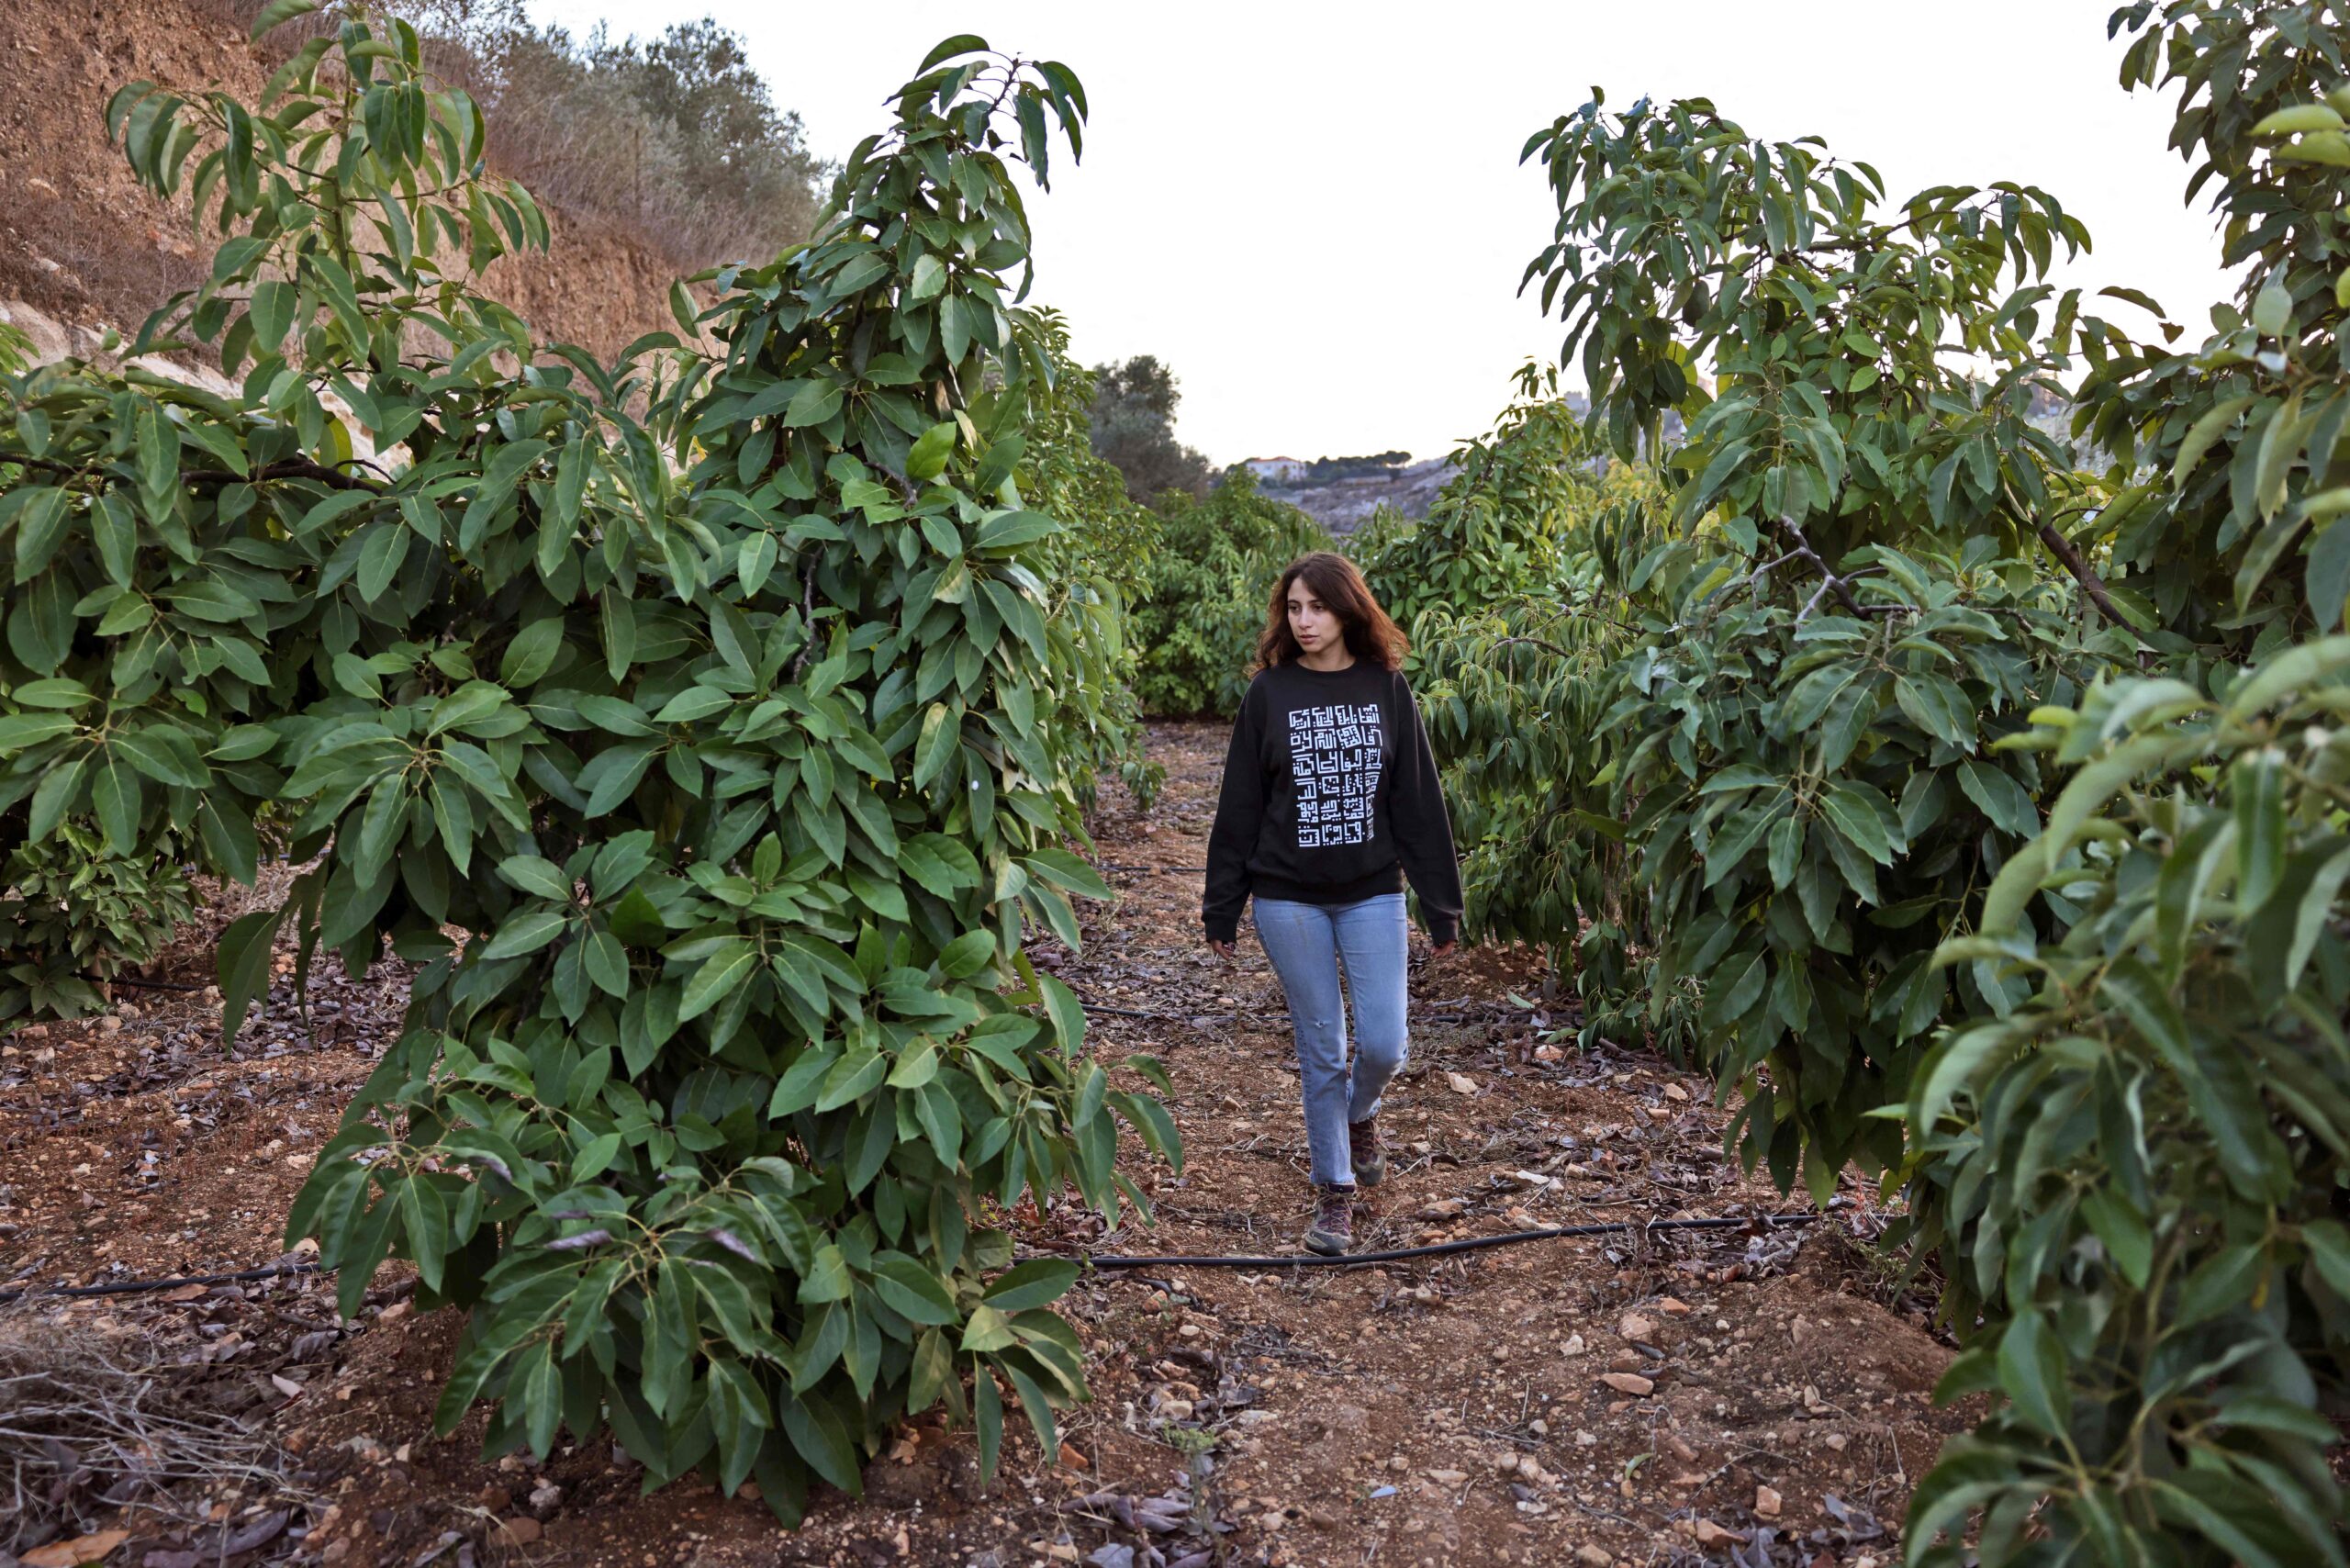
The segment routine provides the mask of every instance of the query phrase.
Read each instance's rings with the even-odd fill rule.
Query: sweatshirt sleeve
[[[1243,700],[1232,732],[1220,788],[1217,809],[1208,845],[1203,916],[1208,939],[1227,943],[1236,940],[1239,916],[1251,889],[1248,864],[1259,836],[1266,803],[1262,745],[1264,697],[1260,686],[1253,685]]]
[[[1440,778],[1416,704],[1400,674],[1395,680],[1401,698],[1395,772],[1388,805],[1399,858],[1419,900],[1423,920],[1432,939],[1439,943],[1457,939],[1463,906],[1463,892]]]

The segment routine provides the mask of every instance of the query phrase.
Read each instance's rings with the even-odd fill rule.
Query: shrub
[[[256,811],[284,801],[296,860],[319,857],[282,908],[238,921],[220,946],[229,1031],[263,981],[280,924],[360,971],[389,944],[419,967],[406,1025],[323,1150],[288,1226],[317,1237],[349,1312],[385,1256],[413,1260],[424,1301],[471,1309],[439,1417],[445,1430],[487,1398],[494,1453],[611,1428],[656,1481],[700,1467],[731,1490],[751,1474],[788,1521],[814,1476],[855,1491],[860,1457],[901,1417],[942,1402],[973,1416],[992,1472],[1006,1382],[1053,1453],[1053,1408],[1084,1392],[1074,1334],[1049,1309],[1075,1266],[1013,1260],[991,1206],[1077,1193],[1113,1214],[1144,1195],[1114,1164],[1119,1116],[1174,1157],[1166,1111],[1081,1055],[1082,1010],[1020,950],[1029,921],[1077,944],[1069,895],[1104,891],[1065,842],[1080,840],[1077,788],[1039,723],[1084,711],[1038,567],[1060,521],[1005,502],[1048,348],[1006,281],[1029,244],[1009,164],[1046,176],[1048,122],[1074,134],[1085,100],[1073,75],[951,39],[898,95],[896,124],[851,156],[815,243],[706,279],[721,297],[610,365],[532,334],[437,259],[544,241],[527,194],[485,179],[479,112],[425,80],[415,30],[346,21],[282,72],[266,109],[131,86],[109,108],[140,177],[167,189],[188,175],[226,238],[206,288],[166,308],[144,335],[215,342],[247,393],[230,401],[62,366],[14,384],[6,459],[39,479],[0,498],[21,568],[4,605],[11,662],[0,668],[0,810],[95,814],[118,840],[197,834],[202,859],[252,879]],[[355,464],[328,386],[405,466]]]
[[[1467,442],[1449,459],[1455,471],[1423,520],[1413,521],[1384,510],[1348,540],[1348,549],[1385,609],[1408,631],[1427,610],[1441,610],[1456,617],[1475,616],[1520,595],[1554,598],[1571,566],[1571,532],[1595,509],[1600,482],[1591,445],[1557,386],[1557,373],[1528,364],[1517,375],[1518,395],[1489,435]]]
[[[1131,633],[1141,653],[1134,690],[1145,712],[1165,716],[1232,715],[1247,689],[1272,587],[1287,566],[1300,555],[1335,543],[1316,521],[1292,506],[1263,497],[1245,470],[1229,474],[1204,500],[1174,499],[1166,509],[1163,543],[1149,570],[1146,595],[1136,606]]]
[[[1953,1442],[1910,1503],[1912,1557],[1956,1564],[1958,1549],[1920,1550],[1980,1507],[1983,1562],[2341,1563],[2342,1496],[2326,1456],[2340,1434],[2324,1412],[2350,1346],[2350,1237],[2340,1214],[2340,1174],[2350,1157],[2350,914],[2343,800],[2350,774],[2349,637],[2287,649],[2206,694],[2170,676],[2100,684],[2072,708],[2043,712],[2025,743],[2076,767],[2039,836],[2009,860],[1986,897],[1979,934],[1946,944],[1936,961],[2011,971],[2031,988],[2017,1008],[1953,1031],[1913,1080],[1907,1114],[1920,1147],[1920,1240],[1940,1248],[1955,1322],[1990,1321],[1942,1382],[1940,1397],[1995,1390],[2005,1401],[1974,1434]],[[2063,902],[2044,912],[2065,935],[2034,939],[2026,906]]]
[[[1090,424],[1092,453],[1119,470],[1130,496],[1161,509],[1177,503],[1178,497],[1196,502],[1206,498],[1212,483],[1210,466],[1203,454],[1179,442],[1173,427],[1181,395],[1172,370],[1153,355],[1142,354],[1119,364],[1095,367]]]
[[[100,988],[121,969],[143,967],[153,960],[174,930],[193,915],[195,901],[173,835],[166,832],[126,853],[117,853],[106,833],[92,820],[69,819],[59,821],[50,834],[19,844],[0,865],[0,931],[7,934],[0,952],[0,1022],[21,1015],[71,1016],[100,1008],[105,999]]]

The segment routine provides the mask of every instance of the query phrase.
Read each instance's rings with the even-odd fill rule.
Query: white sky
[[[745,0],[532,0],[539,20],[643,35],[707,13],[744,36],[778,103],[800,111],[817,151],[836,158],[889,118],[883,100],[943,36],[975,30],[998,48],[1062,60],[1084,80],[1092,109],[1082,165],[1056,168],[1053,193],[1034,199],[1040,300],[1068,313],[1078,354],[1091,364],[1153,352],[1175,367],[1183,393],[1178,433],[1219,463],[1277,453],[1304,457],[1401,448],[1426,458],[1487,427],[1528,355],[1556,355],[1562,332],[1516,291],[1526,261],[1549,240],[1556,211],[1539,169],[1516,162],[1525,138],[1604,85],[1611,108],[1640,97],[1705,95],[1754,136],[1824,135],[1832,151],[1874,162],[1896,201],[1926,185],[2014,179],[2048,189],[2089,226],[2098,245],[2062,282],[2143,287],[2195,330],[2226,289],[2209,218],[2181,206],[2187,167],[2167,150],[2168,98],[2121,93],[2103,0],[1554,0],[1539,5],[1194,0],[1181,6],[1050,0],[893,0],[886,5],[778,6]],[[2109,301],[2117,317],[2143,331],[2138,312]]]

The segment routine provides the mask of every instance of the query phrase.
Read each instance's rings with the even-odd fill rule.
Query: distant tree
[[[497,129],[491,155],[498,167],[572,214],[617,221],[688,269],[722,261],[759,260],[808,237],[836,168],[811,152],[800,116],[778,107],[749,60],[742,39],[710,18],[675,24],[655,39],[613,41],[601,25],[581,38],[558,26],[536,27],[523,0],[408,0],[408,11],[425,35],[431,69],[474,95]]]
[[[1406,451],[1390,450],[1380,454],[1347,456],[1323,456],[1307,463],[1303,483],[1324,484],[1349,478],[1387,476],[1410,461],[1412,455]]]
[[[1091,442],[1094,454],[1119,469],[1130,496],[1155,504],[1156,498],[1171,490],[1195,500],[1206,495],[1214,475],[1205,456],[1177,440],[1173,425],[1181,393],[1172,370],[1153,355],[1142,353],[1120,364],[1096,366],[1097,387],[1091,412]]]
[[[643,42],[632,38],[616,45],[599,40],[590,55],[594,67],[619,74],[648,118],[673,129],[686,156],[677,174],[689,196],[770,212],[778,233],[795,236],[809,230],[827,167],[807,147],[803,123],[796,112],[776,108],[766,84],[749,62],[741,37],[706,17],[673,25],[658,38]]]

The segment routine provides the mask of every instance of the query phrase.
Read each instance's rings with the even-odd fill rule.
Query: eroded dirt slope
[[[194,286],[206,275],[218,235],[196,232],[185,201],[169,205],[140,188],[103,127],[103,106],[118,86],[145,78],[193,98],[214,87],[256,102],[270,69],[227,14],[232,7],[188,0],[9,0],[0,6],[0,308],[18,301],[67,328],[113,325],[127,336],[174,291]],[[583,344],[608,359],[639,335],[671,326],[665,299],[677,270],[631,237],[549,210],[554,245],[546,254],[509,258],[490,270],[484,286],[551,337]],[[71,341],[63,347],[80,354],[87,344]]]
[[[431,1436],[431,1407],[461,1326],[452,1313],[418,1316],[388,1268],[359,1320],[338,1323],[326,1282],[303,1277],[73,1304],[27,1302],[0,1335],[60,1322],[90,1343],[135,1338],[187,1370],[208,1400],[253,1425],[261,1468],[239,1488],[183,1482],[164,1512],[118,1516],[88,1487],[77,1529],[128,1529],[112,1561],[169,1568],[226,1561],[557,1565],[958,1564],[1689,1563],[1889,1565],[1901,1500],[1955,1420],[1925,1398],[1949,1357],[1847,1237],[1865,1217],[1844,1209],[1813,1227],[1549,1240],[1387,1268],[1145,1269],[1092,1275],[1064,1305],[1091,1348],[1094,1400],[1065,1414],[1057,1464],[1017,1422],[998,1483],[979,1485],[970,1436],[923,1422],[868,1469],[863,1503],[825,1493],[797,1536],[778,1532],[763,1506],[688,1480],[647,1497],[605,1441],[565,1450],[547,1466],[478,1460],[478,1420],[444,1441]],[[278,1257],[277,1222],[339,1108],[397,1027],[404,977],[388,965],[362,982],[314,980],[315,1039],[294,1014],[290,977],[229,1058],[218,1052],[218,1002],[201,991],[148,992],[107,1020],[17,1035],[0,1047],[0,1282],[79,1282],[245,1266]],[[1482,952],[1417,968],[1411,1062],[1387,1099],[1394,1170],[1359,1226],[1360,1247],[1397,1247],[1538,1226],[1774,1212],[1786,1206],[1719,1158],[1722,1123],[1701,1085],[1637,1050],[1540,1048],[1528,1014],[1506,999],[1539,983],[1521,956]],[[1063,1211],[1024,1217],[1029,1246],[1148,1254],[1291,1252],[1307,1210],[1297,1081],[1276,983],[1252,939],[1229,969],[1199,944],[1195,902],[1223,735],[1184,725],[1154,734],[1169,785],[1153,813],[1112,809],[1099,839],[1121,899],[1090,913],[1085,953],[1038,952],[1093,1004],[1092,1047],[1110,1062],[1144,1048],[1167,1061],[1189,1158],[1181,1176],[1147,1166],[1130,1139],[1127,1168],[1157,1193],[1157,1229]],[[207,957],[190,943],[170,977],[200,986]]]

